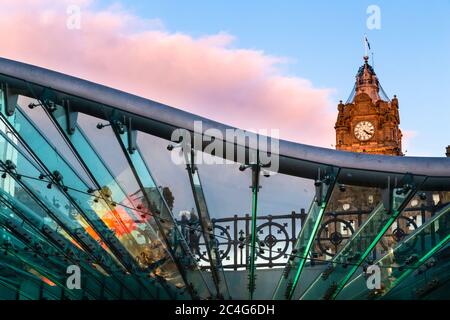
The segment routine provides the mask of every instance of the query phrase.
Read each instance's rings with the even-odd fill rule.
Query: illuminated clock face
[[[372,138],[374,134],[375,129],[372,123],[368,121],[362,121],[358,123],[357,123],[354,129],[354,133],[356,138],[361,141],[366,141]]]

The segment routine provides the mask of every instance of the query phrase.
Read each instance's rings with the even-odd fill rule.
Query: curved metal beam
[[[157,102],[91,82],[53,71],[39,67],[11,60],[0,58],[0,81],[8,83],[10,92],[31,96],[41,92],[46,88],[53,90],[57,104],[63,99],[69,99],[73,109],[77,111],[101,118],[106,119],[113,109],[131,118],[135,129],[169,140],[174,129],[181,128],[194,132],[194,121],[202,121],[203,130],[214,128],[222,132],[225,138],[225,130],[235,128]],[[450,158],[424,157],[402,157],[366,154],[341,151],[306,145],[280,139],[279,144],[280,165],[279,172],[286,174],[312,179],[317,176],[318,169],[325,165],[343,168],[354,169],[339,183],[349,183],[357,185],[385,186],[387,176],[400,177],[407,172],[414,175],[447,178],[445,179],[428,179],[424,189],[450,189]],[[239,144],[234,141],[224,141],[227,146],[236,148]]]

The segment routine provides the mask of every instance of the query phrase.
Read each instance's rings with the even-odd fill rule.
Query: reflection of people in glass
[[[194,255],[196,254],[200,255],[199,243],[201,235],[199,220],[198,216],[194,212],[194,208],[190,211],[180,211],[180,217],[181,219],[180,224],[183,236],[186,240],[191,250]]]
[[[190,246],[193,253],[196,254],[200,255],[199,242],[201,234],[199,227],[199,219],[192,209],[190,216],[189,223],[190,227],[189,240]]]
[[[182,232],[183,237],[188,241],[188,234],[189,230],[188,225],[189,223],[188,218],[186,212],[182,212],[184,211],[180,212],[181,219],[180,224]]]

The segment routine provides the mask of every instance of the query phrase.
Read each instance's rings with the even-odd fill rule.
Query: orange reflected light
[[[102,210],[95,210],[100,218],[110,230],[114,231],[114,233],[118,238],[122,238],[122,237],[131,233],[132,231],[137,229],[137,225],[135,221],[130,216],[124,208],[120,207],[108,211]],[[86,232],[94,239],[100,243],[101,241],[98,235],[89,224],[86,228]]]

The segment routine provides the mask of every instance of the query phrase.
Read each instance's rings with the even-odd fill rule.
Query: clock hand
[[[371,133],[365,130],[363,130],[366,134],[371,135]]]

